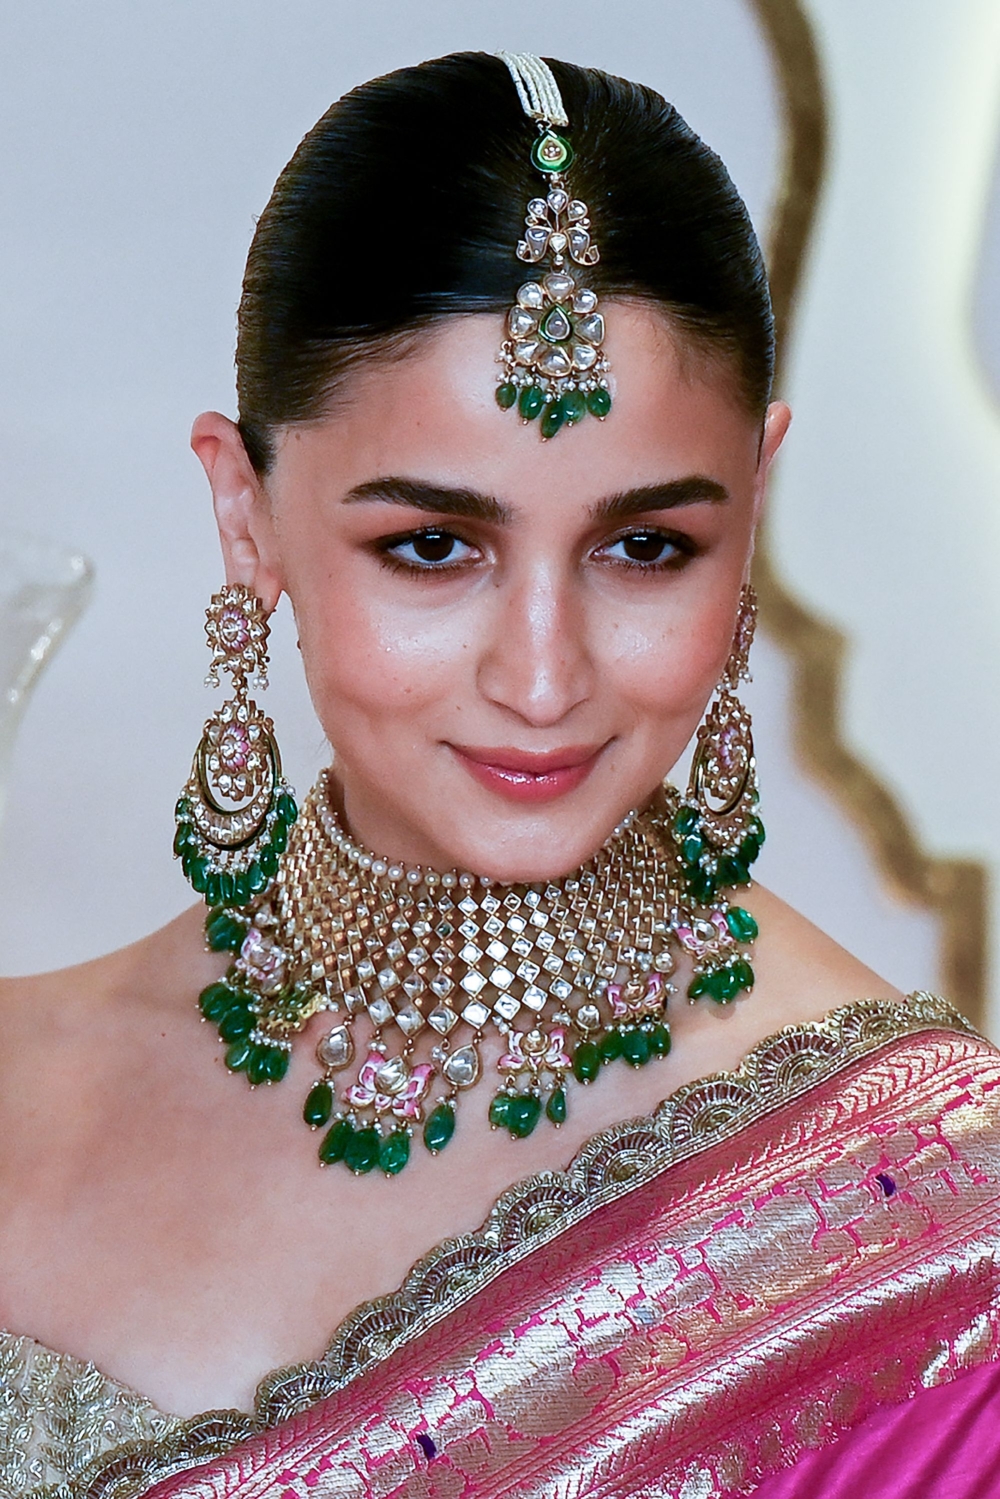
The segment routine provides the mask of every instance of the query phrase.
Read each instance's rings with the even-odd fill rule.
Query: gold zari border
[[[399,1291],[363,1304],[344,1320],[322,1358],[273,1372],[258,1386],[254,1416],[234,1410],[207,1412],[190,1420],[162,1441],[130,1443],[97,1460],[79,1479],[59,1491],[76,1499],[132,1499],[156,1482],[226,1452],[235,1444],[285,1420],[343,1388],[482,1291],[509,1268],[601,1206],[613,1202],[678,1163],[731,1138],[756,1121],[791,1102],[891,1041],[927,1030],[945,1029],[974,1034],[973,1027],[943,999],[919,992],[902,1001],[868,999],[844,1006],[818,1022],[784,1028],[758,1044],[735,1070],[715,1074],[680,1087],[652,1115],[624,1122],[591,1138],[566,1171],[543,1172],[523,1179],[501,1196],[478,1232],[442,1242],[416,1264]]]

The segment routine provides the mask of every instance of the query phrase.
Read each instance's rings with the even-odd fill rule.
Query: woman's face
[[[230,581],[249,582],[271,607],[282,589],[292,600],[312,700],[335,754],[347,822],[354,836],[389,858],[516,880],[556,878],[588,859],[629,809],[646,802],[691,737],[728,655],[766,470],[788,423],[787,408],[772,406],[764,433],[736,401],[723,371],[685,351],[653,310],[611,303],[606,347],[615,377],[615,407],[605,423],[589,417],[547,442],[493,400],[499,320],[492,315],[456,318],[404,359],[355,375],[346,400],[319,424],[287,429],[266,483],[257,485],[233,447],[235,429],[221,418],[199,418],[194,442],[213,479]]]

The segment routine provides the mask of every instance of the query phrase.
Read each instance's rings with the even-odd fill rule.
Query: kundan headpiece
[[[608,363],[602,347],[606,329],[595,292],[584,285],[572,266],[589,267],[599,261],[599,251],[591,236],[588,205],[569,193],[564,174],[573,162],[573,146],[559,130],[569,124],[557,83],[548,65],[537,55],[499,52],[513,78],[525,114],[538,123],[538,135],[531,152],[532,165],[547,179],[547,193],[528,202],[524,235],[515,249],[518,258],[537,267],[536,278],[523,283],[507,316],[507,333],[499,357],[504,367],[496,392],[497,403],[505,410],[515,407],[526,422],[540,417],[541,438],[551,439],[561,427],[581,420],[588,412],[603,420],[613,404],[608,385]]]

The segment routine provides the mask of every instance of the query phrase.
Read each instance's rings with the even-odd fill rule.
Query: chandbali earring
[[[212,909],[208,925],[227,928],[216,935],[241,938],[246,925],[227,915],[227,910],[243,908],[266,890],[277,872],[280,855],[286,847],[289,828],[299,815],[294,796],[283,776],[273,725],[249,695],[249,684],[258,690],[266,689],[268,622],[262,603],[245,585],[235,583],[214,596],[206,613],[206,635],[213,655],[205,685],[218,686],[220,669],[232,677],[232,695],[206,722],[193,761],[191,773],[176,805],[174,849],[186,878]]]
[[[741,593],[732,649],[712,703],[700,727],[687,790],[673,815],[673,829],[686,893],[693,905],[718,909],[718,936],[751,943],[759,933],[754,918],[740,907],[728,906],[723,914],[721,891],[750,884],[750,871],[765,840],[765,828],[757,812],[758,794],[751,716],[736,694],[741,683],[750,681],[749,656],[756,626],[757,604],[753,588],[747,583]],[[715,962],[711,914],[708,921],[693,922],[691,932],[678,931],[678,937],[696,959],[696,974],[687,992],[692,1000],[704,994],[723,1003],[733,999],[740,990],[752,986],[750,967]]]

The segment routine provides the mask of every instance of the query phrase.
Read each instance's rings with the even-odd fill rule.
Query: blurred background
[[[82,563],[66,562],[82,613],[39,676],[9,757],[0,849],[0,972],[13,974],[77,963],[135,939],[174,916],[190,898],[170,851],[173,803],[213,697],[205,688],[204,606],[222,579],[206,484],[186,442],[193,415],[209,407],[235,415],[232,358],[241,271],[256,217],[297,141],[338,94],[377,72],[460,48],[533,50],[635,77],[661,90],[726,161],[765,242],[788,181],[789,131],[828,130],[811,250],[803,260],[781,381],[796,417],[773,487],[765,566],[765,621],[751,690],[768,836],[759,876],[902,988],[949,986],[1000,1035],[1000,987],[992,957],[1000,930],[992,889],[1000,859],[1000,589],[1000,8],[991,0],[759,0],[582,0],[558,12],[524,0],[369,0],[363,8],[345,0],[174,0],[169,6],[44,0],[0,10],[0,532],[44,537],[94,565],[91,599]],[[304,792],[326,757],[301,679],[286,605],[277,615],[268,699],[292,781]],[[0,613],[0,666],[15,647],[14,625]]]

